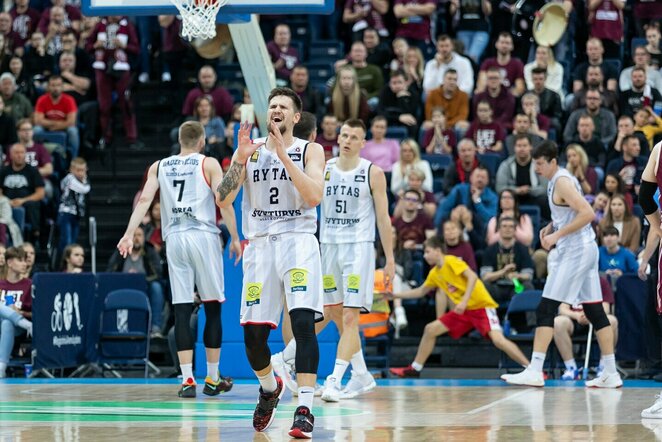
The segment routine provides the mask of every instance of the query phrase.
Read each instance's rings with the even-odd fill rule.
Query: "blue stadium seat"
[[[502,160],[503,159],[501,155],[492,153],[486,153],[484,154],[478,154],[478,158],[479,162],[485,166],[488,170],[490,175],[490,180],[491,182],[495,179],[498,168]]]
[[[451,155],[441,154],[425,154],[421,155],[421,160],[426,160],[430,165],[434,177],[443,177],[444,172],[447,167],[451,164],[453,160]]]
[[[631,40],[631,43],[630,54],[633,55],[636,47],[641,46],[645,46],[647,45],[647,41],[645,37],[636,37]]]
[[[304,65],[308,68],[310,82],[325,83],[331,78],[335,76],[335,71],[332,63],[317,63],[311,62]]]
[[[232,63],[228,64],[218,64],[216,68],[218,79],[221,83],[243,83],[244,79],[242,71],[240,65],[237,63]]]
[[[608,64],[613,66],[616,70],[616,72],[620,73],[622,68],[622,61],[618,59],[615,59],[611,58],[609,59],[605,59],[604,62]]]
[[[385,136],[386,138],[393,139],[397,140],[399,142],[408,137],[408,131],[406,127],[400,126],[388,126]]]
[[[310,43],[309,48],[309,59],[311,62],[315,62],[319,60],[333,60],[335,61],[343,58],[344,54],[343,46],[342,42],[334,40],[317,40]]]
[[[528,214],[531,219],[533,227],[534,240],[532,245],[536,247],[538,240],[538,233],[540,229],[541,221],[541,210],[539,206],[531,205],[521,205],[519,208],[521,214]]]
[[[647,357],[647,350],[646,346],[648,339],[646,335],[646,327],[642,325],[646,323],[646,310],[651,308],[648,301],[648,282],[640,280],[636,274],[624,274],[616,280],[615,315],[618,319],[619,331],[619,337],[616,349],[617,359],[633,361]]]

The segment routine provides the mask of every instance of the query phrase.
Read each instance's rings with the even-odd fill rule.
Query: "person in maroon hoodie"
[[[37,10],[30,7],[29,4],[29,0],[16,0],[15,5],[9,12],[12,18],[12,29],[15,34],[16,32],[17,39],[16,44],[17,48],[23,48],[25,44],[29,41],[31,35],[36,29],[42,15]],[[22,52],[18,55],[22,55]]]
[[[270,56],[276,73],[277,83],[282,83],[282,85],[286,85],[290,78],[291,73],[294,67],[300,63],[300,55],[295,47],[291,46],[291,34],[289,26],[285,24],[278,24],[274,31],[274,39],[267,44],[267,50]]]
[[[6,377],[6,370],[14,343],[15,336],[25,331],[32,335],[32,323],[28,320],[32,315],[32,283],[30,279],[22,276],[26,269],[26,252],[20,247],[11,247],[5,253],[6,278],[0,280],[0,378]]]

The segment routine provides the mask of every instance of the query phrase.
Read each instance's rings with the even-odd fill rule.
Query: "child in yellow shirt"
[[[641,131],[645,136],[648,142],[650,151],[653,149],[654,143],[654,137],[658,134],[662,133],[662,119],[654,112],[650,106],[640,108],[635,114],[634,119],[635,124],[634,131]],[[653,117],[655,124],[650,123],[651,117]]]

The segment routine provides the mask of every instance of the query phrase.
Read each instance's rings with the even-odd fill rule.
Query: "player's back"
[[[555,204],[553,200],[554,189],[558,179],[563,178],[570,179],[574,187],[579,194],[583,196],[583,192],[576,178],[572,175],[564,168],[559,167],[558,171],[554,175],[548,184],[548,199],[554,231],[557,231],[572,222],[577,217],[577,212],[569,206]],[[595,234],[590,224],[587,224],[575,232],[560,239],[557,243],[558,248],[574,244],[578,245],[588,242],[595,241]]]
[[[162,234],[165,240],[169,234],[191,230],[197,230],[215,233],[219,232],[216,222],[216,208],[214,194],[204,173],[203,165],[206,157],[197,153],[184,156],[176,155],[166,158],[160,161],[157,169],[160,191]]]

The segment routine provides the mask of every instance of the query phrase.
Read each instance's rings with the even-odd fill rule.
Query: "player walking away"
[[[639,196],[639,202],[650,225],[650,230],[647,239],[644,257],[642,264],[643,270],[640,268],[639,275],[645,274],[645,268],[648,260],[652,254],[653,243],[658,243],[662,237],[661,221],[660,210],[654,199],[656,189],[662,189],[662,170],[660,170],[660,151],[662,148],[662,143],[658,143],[653,149],[643,173]],[[655,403],[651,406],[643,410],[641,414],[642,418],[655,419],[662,419],[662,393],[657,395]],[[657,313],[662,315],[662,286],[658,277],[657,292]],[[662,271],[662,258],[658,258],[658,269]]]
[[[319,245],[314,235],[317,228],[316,206],[321,202],[323,191],[324,154],[321,145],[293,137],[293,126],[299,121],[302,103],[297,94],[289,88],[275,88],[270,92],[268,114],[269,136],[254,143],[250,140],[250,124],[242,124],[238,137],[239,143],[230,167],[219,188],[219,205],[228,207],[234,200],[243,183],[243,233],[250,242],[244,253],[244,273],[240,322],[244,329],[246,351],[249,362],[260,382],[259,398],[253,417],[253,426],[258,431],[265,431],[273,421],[277,405],[284,392],[283,381],[275,376],[270,362],[271,354],[267,341],[271,329],[276,328],[279,322],[285,298],[290,314],[293,335],[297,342],[296,365],[298,388],[298,405],[289,435],[296,438],[311,438],[315,419],[311,413],[319,356],[319,350],[315,333],[315,322],[323,320],[322,276]]]
[[[543,366],[546,353],[553,336],[554,319],[562,302],[571,305],[582,304],[584,314],[595,330],[602,355],[604,370],[600,376],[585,383],[587,387],[612,388],[622,387],[622,380],[616,369],[614,353],[613,333],[607,316],[602,306],[602,297],[598,271],[599,254],[591,224],[595,213],[583,196],[580,184],[567,170],[558,166],[558,151],[555,142],[545,141],[536,148],[534,155],[536,173],[548,179],[548,200],[551,211],[552,222],[540,231],[541,245],[548,250],[556,245],[556,253],[550,255],[547,266],[556,270],[548,275],[541,300],[536,312],[537,322],[531,364],[523,371],[517,374],[505,374],[500,377],[510,384],[544,387]]]
[[[392,242],[392,228],[389,215],[386,191],[386,180],[382,169],[358,155],[365,144],[366,127],[361,120],[351,119],[343,123],[338,139],[339,157],[328,160],[324,174],[324,196],[322,201],[320,238],[322,255],[325,320],[316,326],[318,334],[332,319],[341,333],[333,372],[325,381],[322,399],[328,402],[337,402],[342,398],[351,398],[371,390],[377,385],[367,369],[360,343],[359,326],[359,316],[361,312],[370,312],[373,296],[375,265],[375,222],[386,254],[385,270],[387,283],[394,279],[395,269]],[[297,340],[291,340],[282,354],[274,355],[272,363],[277,372],[290,375],[284,362],[294,354]],[[352,367],[352,376],[345,389],[341,389],[341,380],[351,361]]]
[[[215,189],[221,182],[223,176],[220,165],[216,159],[202,155],[205,144],[205,129],[200,123],[191,121],[182,124],[179,129],[180,153],[156,162],[149,168],[148,177],[124,235],[116,247],[124,258],[132,252],[134,232],[147,212],[157,191],[160,190],[162,229],[163,238],[167,243],[167,257],[175,318],[175,334],[179,361],[183,376],[183,383],[179,391],[179,397],[192,398],[196,396],[196,385],[192,371],[192,363],[194,339],[189,324],[194,305],[194,286],[197,286],[198,293],[204,304],[206,319],[203,339],[206,350],[207,372],[203,393],[211,396],[230,390],[233,384],[232,379],[221,377],[218,370],[222,337],[221,304],[225,299],[224,294],[222,250],[220,232],[216,224]],[[241,257],[241,247],[237,231],[234,211],[230,209],[220,209],[231,235],[230,254],[236,254],[235,265]]]

